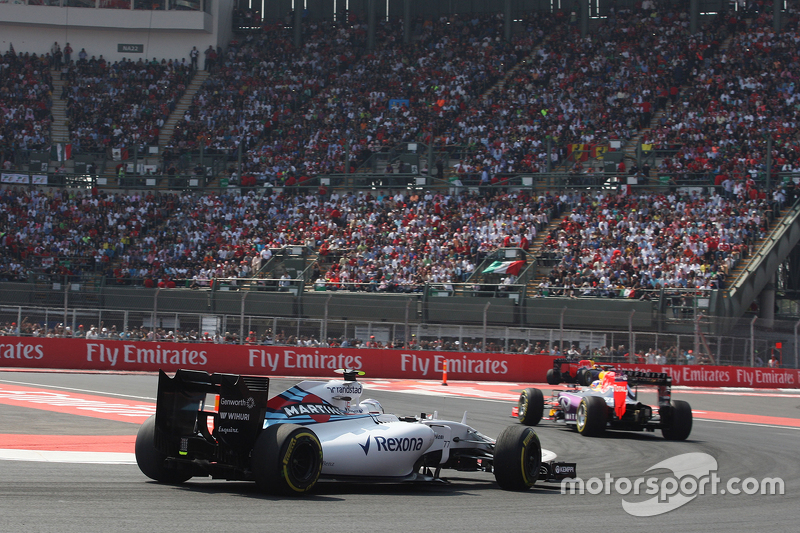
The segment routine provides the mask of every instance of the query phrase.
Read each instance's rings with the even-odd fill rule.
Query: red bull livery
[[[691,433],[692,423],[692,412],[688,402],[671,399],[671,377],[664,373],[629,371],[625,370],[615,371],[595,368],[591,370],[597,378],[588,386],[553,391],[553,395],[545,399],[540,389],[533,388],[525,389],[520,396],[517,408],[517,415],[521,423],[528,426],[537,425],[543,417],[553,421],[574,426],[583,436],[598,436],[608,429],[632,431],[653,431],[660,429],[665,439],[672,440],[686,440]],[[649,385],[657,387],[658,405],[655,409],[638,401],[638,385]]]

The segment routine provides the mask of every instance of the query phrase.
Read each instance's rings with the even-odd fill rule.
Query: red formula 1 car
[[[667,440],[686,440],[692,430],[692,411],[688,402],[671,399],[671,377],[664,373],[631,371],[627,370],[613,371],[602,370],[595,381],[588,387],[574,387],[562,390],[554,390],[552,396],[544,398],[541,390],[533,388],[525,389],[520,396],[516,412],[521,423],[530,426],[537,425],[544,416],[552,421],[572,425],[584,436],[599,436],[607,429],[633,431],[654,431],[659,428]],[[659,406],[653,408],[638,401],[638,385],[656,386]]]
[[[593,360],[582,360],[562,358],[557,358],[553,360],[553,369],[548,370],[546,376],[546,382],[551,385],[557,385],[563,383],[584,385],[588,386],[596,379],[600,371],[608,368],[596,365]]]

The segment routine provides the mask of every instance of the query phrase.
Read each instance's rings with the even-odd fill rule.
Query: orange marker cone
[[[444,361],[443,366],[443,379],[442,384],[443,386],[447,386],[447,361]]]

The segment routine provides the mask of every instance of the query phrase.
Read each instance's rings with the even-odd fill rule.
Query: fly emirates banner
[[[183,368],[239,374],[294,376],[333,377],[335,369],[346,368],[364,371],[369,378],[392,378],[441,380],[446,367],[448,379],[457,380],[544,383],[547,370],[552,368],[554,358],[544,355],[380,349],[323,348],[280,346],[158,342],[132,342],[119,340],[16,337],[0,337],[0,367],[120,371],[173,371]],[[675,386],[773,388],[799,388],[800,371],[793,369],[734,367],[696,365],[624,365],[620,368],[669,373]]]

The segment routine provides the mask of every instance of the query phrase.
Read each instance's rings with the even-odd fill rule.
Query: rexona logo
[[[421,451],[425,441],[421,438],[408,437],[398,438],[388,438],[380,436],[369,437],[364,444],[359,444],[367,456],[370,449],[370,440],[374,439],[376,446],[376,451],[400,452],[417,451]]]
[[[373,437],[376,443],[377,451],[403,452],[408,451],[421,451],[424,442],[422,438],[388,438],[377,436]]]

